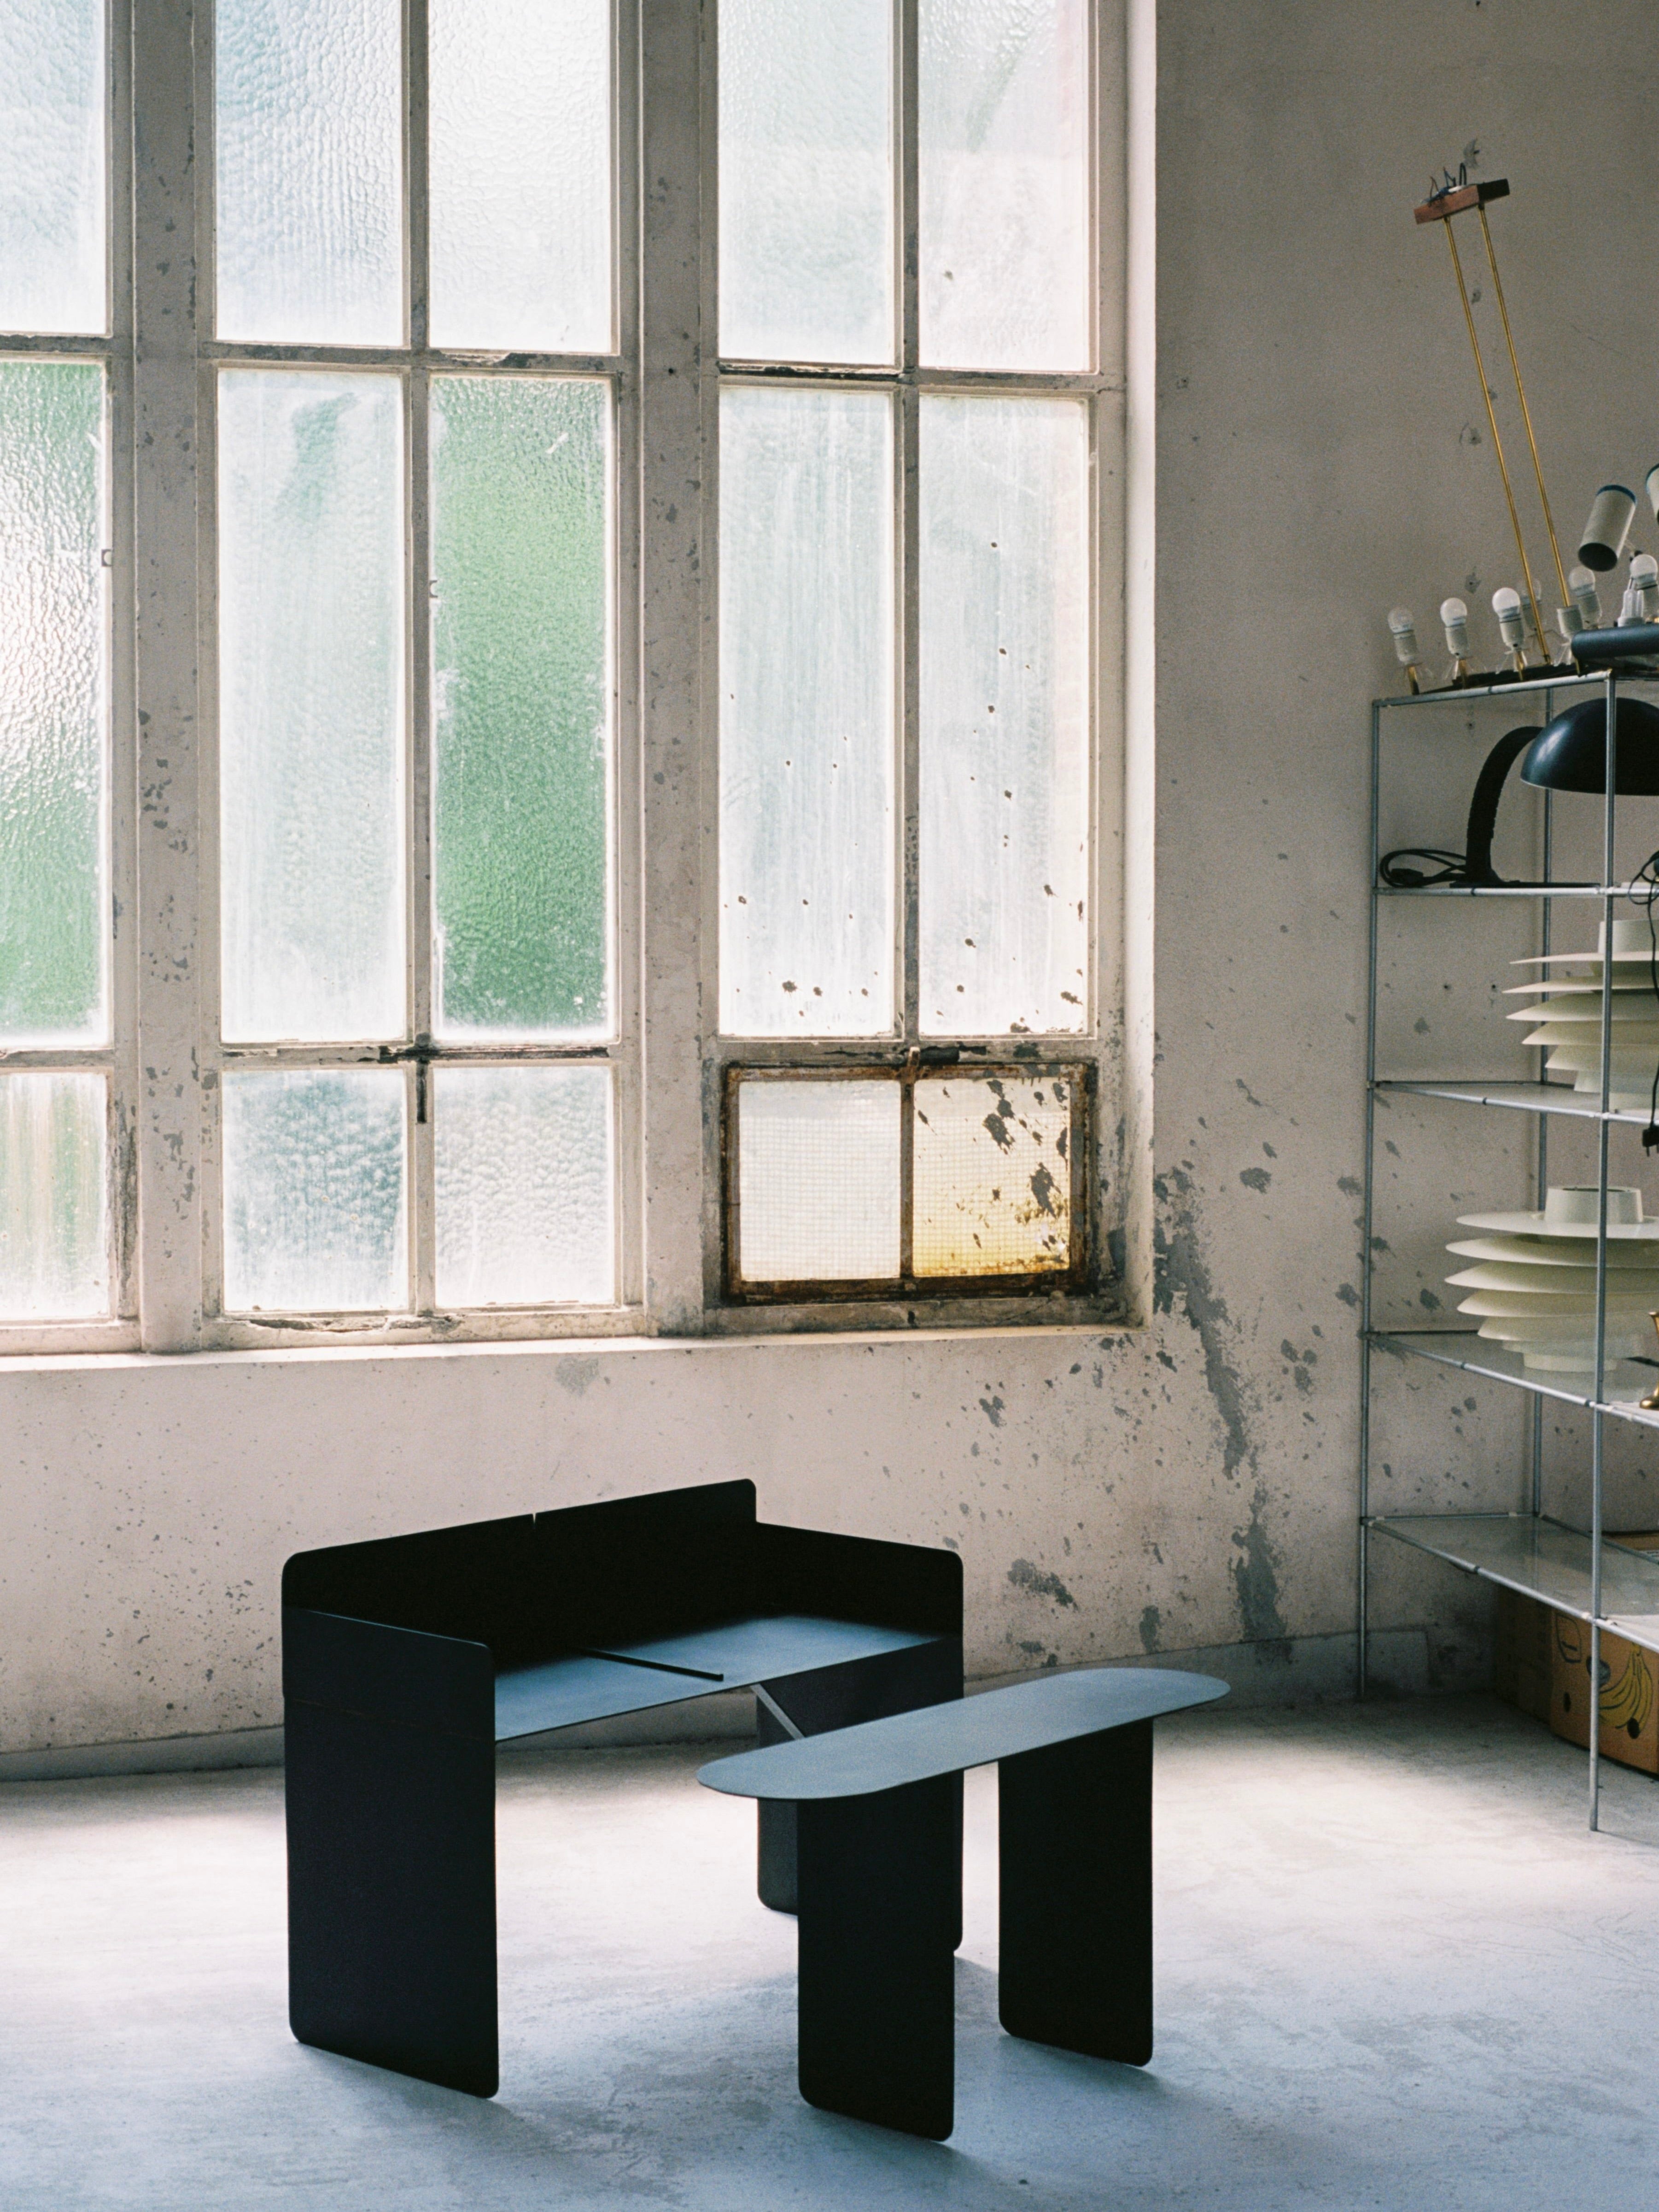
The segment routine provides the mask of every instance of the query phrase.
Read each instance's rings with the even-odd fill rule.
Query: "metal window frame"
[[[145,1339],[157,1349],[244,1348],[346,1340],[357,1344],[481,1340],[634,1333],[641,1327],[638,938],[636,905],[626,894],[638,867],[637,814],[624,800],[637,778],[637,701],[628,637],[636,620],[629,549],[638,532],[634,472],[623,459],[636,440],[638,312],[621,251],[635,222],[634,15],[628,7],[612,9],[613,351],[575,356],[434,348],[427,343],[427,0],[404,0],[404,344],[394,346],[301,345],[223,340],[215,335],[211,120],[214,106],[211,0],[161,0],[159,11],[175,19],[172,75],[178,76],[186,27],[198,157],[187,173],[153,180],[171,224],[196,240],[189,442],[198,532],[193,567],[197,726],[216,732],[216,393],[222,373],[239,366],[386,374],[398,380],[403,406],[405,586],[404,787],[406,1025],[403,1036],[334,1045],[226,1043],[219,1033],[218,759],[210,734],[195,764],[193,863],[169,889],[198,1003],[198,1036],[179,1097],[196,1091],[193,1170],[170,1251],[156,1259],[167,1318]],[[612,734],[607,792],[611,1030],[604,1040],[467,1042],[433,1036],[430,395],[434,378],[558,376],[603,381],[611,398],[610,600]],[[401,1067],[404,1085],[410,1277],[408,1308],[384,1315],[329,1312],[247,1315],[224,1310],[222,1079],[234,1073],[368,1066]],[[433,1131],[427,1071],[436,1066],[603,1065],[612,1077],[616,1299],[607,1305],[548,1304],[444,1310],[436,1306]],[[174,400],[183,415],[182,362]]]
[[[131,466],[135,418],[131,271],[133,247],[131,173],[122,151],[131,143],[132,110],[131,56],[119,12],[110,0],[105,10],[106,287],[105,332],[82,335],[0,332],[0,360],[94,361],[104,368],[106,413],[105,510],[109,540],[106,593],[108,662],[106,743],[108,773],[103,825],[110,907],[106,942],[111,1031],[106,1046],[0,1049],[0,1074],[31,1072],[99,1073],[106,1079],[106,1199],[112,1306],[109,1316],[58,1322],[0,1322],[0,1354],[131,1351],[138,1346],[137,1261],[136,1128],[139,1074],[136,1015],[137,985],[136,860],[131,793],[136,780],[134,682],[134,486]]]
[[[1118,0],[1094,0],[1092,177],[1097,318],[1093,369],[1040,377],[920,368],[916,357],[915,93],[917,0],[902,0],[896,125],[902,209],[894,240],[907,348],[891,368],[715,362],[715,1],[613,0],[614,354],[574,356],[430,349],[415,324],[418,285],[407,283],[408,346],[377,349],[221,343],[211,331],[212,0],[110,0],[110,327],[103,337],[0,336],[0,353],[100,358],[108,365],[112,434],[112,1050],[2,1056],[0,1065],[106,1067],[110,1079],[110,1211],[118,1300],[107,1322],[0,1325],[0,1355],[605,1336],[1094,1324],[1121,1316],[1105,1261],[1121,1180],[1112,1115],[1121,1033],[1121,620],[1125,23]],[[614,1079],[617,1304],[423,1313],[429,1274],[406,1315],[234,1316],[218,1312],[220,1075],[262,1054],[219,1044],[213,602],[216,580],[212,385],[226,362],[381,368],[414,383],[442,374],[600,375],[615,393],[613,893],[616,1040],[603,1048],[429,1048],[429,999],[413,1006],[409,1041],[269,1054],[267,1066],[403,1064],[410,1098],[430,1065],[603,1061]],[[715,570],[718,393],[721,375],[890,388],[898,397],[898,511],[914,510],[915,422],[923,389],[1081,392],[1094,415],[1093,896],[1088,1032],[1047,1038],[920,1040],[913,953],[904,955],[906,1028],[890,1039],[758,1044],[716,1034]],[[903,1065],[914,1043],[928,1066],[1093,1065],[1085,1212],[1091,1256],[1086,1289],[976,1292],[732,1304],[724,1290],[722,1096],[728,1067]],[[409,661],[410,945],[421,945],[430,901],[426,602],[411,581]],[[901,717],[907,801],[898,824],[902,944],[914,946],[915,548],[902,532]],[[426,0],[404,0],[406,251],[417,273],[423,257]],[[410,428],[404,487],[413,580],[425,457]],[[411,1114],[414,1189],[430,1193],[430,1130]],[[431,1251],[431,1219],[415,1218],[410,1249]]]
[[[706,495],[702,622],[702,740],[710,767],[704,790],[701,966],[703,1001],[713,1011],[704,1043],[703,1320],[711,1331],[744,1330],[763,1306],[771,1326],[808,1328],[982,1324],[994,1305],[997,1321],[1054,1321],[1057,1296],[1069,1320],[1117,1319],[1122,1314],[1110,1256],[1118,1217],[1119,1141],[1097,1103],[1117,1090],[1121,1046],[1122,758],[1121,641],[1125,361],[1123,115],[1127,70],[1121,11],[1101,0],[1090,4],[1089,261],[1095,282],[1090,368],[1036,373],[932,368],[921,362],[920,340],[918,0],[894,0],[896,358],[889,365],[767,362],[726,356],[706,346],[701,379]],[[753,384],[887,391],[896,396],[896,975],[902,983],[896,1028],[888,1036],[758,1039],[725,1035],[719,1028],[719,404],[724,388]],[[1086,404],[1090,442],[1089,804],[1091,898],[1086,1021],[1078,1031],[942,1039],[921,1030],[919,956],[920,606],[917,517],[920,412],[923,397],[946,392],[1075,397]],[[993,1073],[1084,1066],[1088,1127],[1074,1139],[1074,1168],[1090,1164],[1075,1199],[1073,1231],[1085,1243],[1058,1291],[1052,1277],[967,1284],[744,1285],[733,1271],[736,1156],[732,1099],[742,1074],[787,1069],[804,1075],[885,1072],[944,1060]],[[702,325],[718,331],[718,0],[708,0],[702,24]],[[901,1161],[908,1220],[908,1146]]]
[[[723,1292],[732,1304],[752,1308],[825,1303],[871,1304],[1039,1297],[1049,1299],[1074,1297],[1090,1289],[1087,1225],[1091,1216],[1092,1161],[1088,1133],[1095,1121],[1096,1067],[1091,1059],[960,1062],[919,1054],[904,1060],[824,1065],[750,1066],[728,1061],[724,1067],[721,1122]],[[898,1085],[900,1102],[900,1272],[895,1277],[864,1279],[750,1279],[741,1273],[741,1156],[738,1092],[746,1083],[856,1081],[888,1080]],[[914,1128],[916,1085],[924,1081],[948,1081],[955,1074],[965,1080],[1064,1081],[1068,1084],[1068,1260],[1065,1268],[920,1276],[913,1271]]]

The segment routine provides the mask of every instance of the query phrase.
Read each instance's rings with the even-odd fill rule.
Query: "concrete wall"
[[[1404,598],[1422,621],[1455,588],[1479,611],[1516,568],[1442,241],[1411,223],[1431,169],[1462,158],[1515,187],[1493,221],[1556,502],[1571,534],[1595,484],[1659,456],[1652,372],[1659,240],[1650,145],[1659,55],[1639,0],[1164,0],[1158,21],[1156,325],[1135,350],[1156,391],[1130,396],[1140,611],[1156,595],[1156,649],[1141,661],[1141,818],[1157,823],[1156,906],[1133,917],[1132,942],[1151,942],[1158,1056],[1149,1220],[1155,1261],[1147,1327],[1097,1334],[64,1360],[0,1372],[0,1750],[260,1728],[278,1719],[276,1577],[290,1548],[701,1479],[752,1475],[771,1516],[957,1547],[967,1568],[975,1672],[1214,1646],[1246,1679],[1340,1686],[1353,1614],[1356,1202],[1361,1164],[1367,701],[1389,678],[1385,610]],[[1520,1431],[1514,1406],[1424,1374],[1386,1407],[1389,1497],[1509,1502]],[[1520,1175],[1515,1146],[1423,1114],[1398,1146],[1393,1297],[1430,1297],[1447,1213]],[[1402,1556],[1381,1570],[1378,1603],[1410,1680],[1451,1679],[1478,1664],[1484,1610],[1470,1585]],[[1401,1005],[1491,1023],[1505,942],[1452,934],[1414,939],[1394,983]],[[1480,746],[1464,732],[1430,762],[1400,836],[1453,842]],[[1146,572],[1147,507],[1156,506],[1156,574]]]

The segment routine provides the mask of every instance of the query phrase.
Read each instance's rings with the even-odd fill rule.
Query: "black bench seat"
[[[953,1952],[962,1893],[957,1778],[965,1769],[997,1763],[1000,1806],[1000,2019],[1010,2033],[1095,2057],[1144,2065],[1152,2051],[1152,1722],[1227,1694],[1225,1682],[1176,1670],[1121,1668],[1059,1674],[715,1761],[698,1778],[714,1790],[793,1805],[798,1822],[798,2072],[802,2096],[814,2106],[938,2140],[954,2126]]]

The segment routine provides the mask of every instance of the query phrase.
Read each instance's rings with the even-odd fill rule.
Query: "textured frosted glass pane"
[[[615,1296],[611,1078],[605,1068],[533,1068],[441,1069],[435,1075],[436,1301],[444,1308],[568,1303],[608,1304]]]
[[[430,0],[431,331],[435,345],[533,351],[608,352],[611,347],[611,46],[609,0]]]
[[[920,332],[922,360],[933,364],[1007,369],[1078,368],[1088,367],[1090,304],[1087,143],[1089,70],[1085,0],[920,0]]]
[[[610,404],[606,386],[592,380],[435,379],[432,387],[434,611],[436,1024],[441,1035],[497,1038],[601,1036],[609,1030]]]
[[[400,0],[217,0],[215,38],[217,332],[223,337],[273,342],[395,345],[403,337]]]
[[[105,185],[106,87],[104,31],[106,0],[0,0],[0,331],[99,334],[106,329]]]
[[[0,1040],[14,1047],[101,1042],[108,1035],[106,963],[109,907],[106,874],[107,749],[106,576],[100,564],[105,474],[102,370],[94,363],[0,362]]]
[[[404,1196],[404,1079],[398,1071],[349,1071],[225,1075],[223,1079],[224,1306],[230,1312],[398,1310],[408,1306]]]
[[[738,1036],[866,1035],[888,1032],[893,1021],[894,736],[891,412],[885,395],[734,387],[722,394],[720,487],[720,960],[722,1030]]]
[[[1076,401],[947,397],[923,398],[921,430],[921,689],[920,870],[921,1024],[929,1033],[964,1035],[1075,1030],[1085,1024],[1088,838],[1088,457],[1085,408]]]
[[[886,363],[895,357],[890,0],[720,0],[720,351],[730,359]]]
[[[106,1208],[106,1079],[96,1073],[28,1073],[0,1077],[0,1321],[64,1321],[107,1315],[111,1304]]]
[[[1071,1085],[1061,1079],[952,1078],[916,1083],[914,1133],[913,1264],[916,1276],[977,1275],[1062,1270],[1070,1266]]]
[[[738,1272],[747,1282],[896,1279],[900,1267],[900,1094],[897,1081],[746,1080],[738,1087]]]
[[[380,376],[234,370],[220,382],[220,636],[222,1004],[224,1036],[234,1040],[348,1041],[399,1036],[405,1028],[403,885],[404,587],[400,390],[395,379]]]

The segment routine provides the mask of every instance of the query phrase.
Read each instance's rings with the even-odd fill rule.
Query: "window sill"
[[[1123,1336],[1135,1334],[1133,1325],[1103,1309],[1092,1316],[1045,1317],[1013,1323],[981,1318],[972,1325],[930,1322],[881,1326],[838,1315],[836,1326],[825,1327],[817,1319],[782,1320],[778,1313],[743,1315],[744,1328],[696,1334],[616,1334],[460,1342],[323,1342],[311,1337],[301,1343],[257,1347],[211,1347],[185,1353],[158,1353],[137,1350],[43,1350],[11,1353],[0,1350],[0,1376],[35,1372],[121,1370],[157,1371],[185,1364],[206,1365],[471,1360],[483,1358],[562,1359],[647,1354],[671,1356],[782,1346],[834,1346],[860,1347],[994,1340]]]

